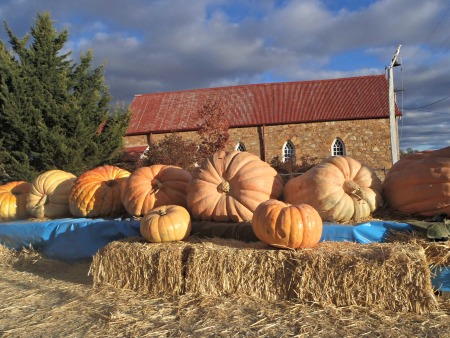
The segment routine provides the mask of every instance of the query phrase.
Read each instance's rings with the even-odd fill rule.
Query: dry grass
[[[308,302],[301,303],[289,300],[267,300],[239,293],[222,296],[216,295],[184,294],[172,296],[148,296],[151,288],[143,292],[109,286],[104,282],[101,287],[93,287],[93,276],[88,274],[92,260],[71,264],[56,260],[48,259],[41,254],[30,249],[17,252],[9,250],[0,245],[0,337],[30,337],[325,337],[449,337],[450,327],[450,297],[448,293],[436,297],[440,309],[424,314],[386,310],[356,305],[344,306],[324,305]],[[445,247],[440,247],[439,254],[435,257],[430,248],[437,245],[427,241],[401,240],[397,237],[392,241],[402,243],[411,242],[422,247],[430,264],[448,263],[443,254]],[[374,218],[402,221],[405,215],[392,215],[386,212]],[[128,286],[133,285],[133,280],[128,280]]]
[[[450,329],[450,299],[438,298],[440,310],[423,315],[376,310],[369,307],[353,306],[339,307],[314,304],[300,304],[290,301],[269,301],[240,294],[225,296],[204,296],[184,295],[173,297],[150,297],[144,293],[104,286],[100,288],[92,287],[92,276],[88,276],[90,261],[73,264],[47,259],[38,253],[31,251],[20,254],[0,249],[1,262],[10,261],[0,266],[0,336],[6,337],[187,337],[362,337],[447,337]]]

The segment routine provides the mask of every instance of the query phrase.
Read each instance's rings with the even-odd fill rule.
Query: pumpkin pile
[[[314,246],[319,243],[322,233],[322,220],[318,212],[312,207],[306,204],[294,205],[290,205],[278,200],[269,200],[260,204],[256,209],[253,215],[252,222],[252,227],[258,239],[274,247],[295,249],[300,248],[309,248]]]
[[[124,208],[121,199],[121,191],[125,180],[130,174],[130,172],[115,166],[105,165],[85,172],[76,179],[70,190],[69,203],[70,211],[74,216],[81,217],[105,217],[118,216],[124,212]]]
[[[26,182],[22,181],[13,181],[0,186],[0,221],[10,221],[24,219],[28,217],[29,215],[26,207],[28,194],[31,187],[31,183]]]
[[[172,204],[186,207],[186,199],[187,185],[192,176],[189,172],[179,167],[167,165],[153,165],[151,166],[138,168],[131,174],[126,182],[122,192],[121,200],[128,214],[137,217],[143,216],[148,212],[155,208],[166,205]]]
[[[37,218],[58,218],[70,215],[68,201],[69,193],[76,176],[68,172],[60,170],[50,170],[38,176],[33,182],[27,198],[27,210],[30,215]]]
[[[450,147],[437,150],[420,152],[409,156],[398,161],[389,171],[383,183],[383,194],[385,199],[390,206],[399,211],[409,214],[415,214],[425,216],[432,216],[443,214],[450,216]]]
[[[337,222],[359,221],[369,217],[372,212],[382,204],[382,185],[380,180],[376,175],[374,171],[353,158],[346,156],[335,156],[327,159],[312,168],[304,174],[293,178],[288,181],[284,188],[284,201],[293,204],[308,204],[312,206],[317,210],[324,221]]]
[[[191,219],[212,222],[251,222],[254,234],[263,242],[278,248],[303,248],[315,246],[320,240],[322,233],[322,221],[337,222],[358,222],[366,219],[385,201],[393,208],[405,213],[429,216],[445,213],[450,216],[450,146],[441,150],[418,153],[401,160],[392,167],[382,183],[373,170],[353,158],[346,156],[337,156],[326,159],[303,174],[290,179],[284,186],[281,178],[274,168],[252,153],[235,151],[229,152],[219,151],[203,161],[192,174],[179,167],[161,164],[138,168],[133,173],[115,166],[104,165],[85,172],[78,177],[62,170],[51,170],[41,174],[31,183],[19,181],[6,183],[0,187],[0,221],[9,221],[31,217],[40,218],[56,218],[72,215],[76,217],[114,217],[126,214],[140,218],[140,230],[143,237],[150,242],[180,241],[187,238],[191,231]]]
[[[283,187],[282,180],[275,169],[255,155],[247,152],[234,151],[229,153],[220,150],[211,157],[206,159],[196,170],[187,188],[187,205],[194,218],[202,220],[210,220],[220,222],[235,222],[250,221],[257,206],[268,199],[277,199],[281,197]]]

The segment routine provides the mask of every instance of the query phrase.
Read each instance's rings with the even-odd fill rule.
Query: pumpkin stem
[[[163,185],[162,182],[155,178],[151,182],[152,188],[154,191],[158,191],[162,186]]]
[[[160,216],[163,216],[167,214],[167,208],[163,209],[162,208],[158,210],[157,211]]]
[[[344,183],[343,188],[345,192],[345,193],[358,199],[358,200],[362,200],[365,198],[365,194],[364,193],[358,184],[351,180],[346,180]]]
[[[110,187],[114,187],[117,183],[114,179],[109,179],[111,180],[108,180],[105,182],[106,186]]]
[[[44,193],[38,202],[34,207],[36,209],[42,207],[44,205],[49,203],[49,201],[47,199],[48,196],[45,194]]]
[[[230,190],[230,186],[228,182],[224,180],[222,180],[222,181],[217,187],[218,192],[223,193],[228,193]]]

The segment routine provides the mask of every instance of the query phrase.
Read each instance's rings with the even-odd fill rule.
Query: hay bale
[[[133,290],[156,296],[166,295],[167,296],[184,294],[184,262],[185,250],[189,248],[187,242],[175,242],[156,244],[151,244],[140,238],[130,238],[120,241],[112,242],[101,249],[97,253],[93,258],[89,273],[93,278],[94,286],[99,286],[104,284],[108,284],[120,288]]]
[[[442,241],[435,241],[431,240],[427,237],[425,232],[415,231],[410,232],[408,231],[397,231],[391,229],[388,233],[386,238],[386,242],[393,243],[397,242],[400,243],[407,243],[414,244],[420,246],[424,249],[427,260],[431,268],[438,267],[443,267],[450,266],[450,240]]]
[[[94,284],[99,285],[105,282],[119,287],[137,290],[156,295],[172,295],[186,293],[197,295],[225,296],[239,293],[268,300],[290,300],[301,303],[318,303],[324,305],[347,306],[355,305],[369,307],[375,309],[422,313],[438,310],[438,306],[433,294],[430,274],[423,248],[412,244],[386,243],[361,244],[345,242],[325,242],[312,249],[294,250],[281,250],[270,247],[260,242],[247,243],[228,239],[202,239],[190,237],[186,242],[159,244],[136,242],[115,242],[107,246],[96,255],[91,269],[94,275]]]
[[[330,242],[320,243],[315,249],[299,250],[280,250],[268,248],[259,248],[252,244],[243,243],[238,247],[231,245],[224,245],[224,241],[217,242],[213,241],[196,244],[186,262],[186,290],[195,294],[226,295],[240,293],[270,300],[291,300],[340,306],[356,305],[397,311],[422,313],[437,310],[437,304],[433,294],[429,269],[427,265],[423,249],[415,245],[383,244],[377,243],[365,245],[346,242]]]

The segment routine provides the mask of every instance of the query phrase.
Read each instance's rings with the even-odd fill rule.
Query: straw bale
[[[178,295],[184,293],[184,251],[188,248],[188,244],[184,242],[156,243],[150,243],[146,242],[141,238],[129,238],[125,240],[112,242],[101,249],[98,252],[93,258],[89,273],[93,276],[93,280],[94,286],[108,284],[123,289],[129,289],[153,295]]]
[[[390,230],[386,238],[386,242],[391,242],[408,243],[415,244],[420,246],[424,249],[426,258],[428,263],[432,268],[437,267],[450,266],[450,240],[442,241],[435,241],[428,239],[424,232],[416,231],[409,232],[407,231],[402,231]]]
[[[375,309],[422,313],[437,310],[438,306],[432,290],[430,271],[423,248],[414,244],[386,243],[361,244],[345,242],[322,242],[313,249],[293,250],[281,250],[270,247],[260,242],[247,243],[235,240],[218,238],[208,239],[190,237],[187,241],[157,244],[146,243],[138,239],[114,242],[99,251],[94,258],[91,269],[94,279],[94,285],[111,284],[117,287],[135,290],[153,295],[176,295],[183,294],[221,296],[240,294],[270,301],[291,300],[300,303],[315,303],[338,306],[363,306]]]
[[[280,250],[268,248],[258,248],[252,243],[244,243],[238,248],[217,243],[212,240],[195,246],[186,262],[186,290],[195,294],[227,295],[241,293],[269,300],[296,300],[302,302],[341,306],[357,305],[397,311],[422,313],[435,310],[437,306],[431,284],[430,271],[427,265],[423,249],[415,245],[385,244],[376,243],[367,245],[345,242],[333,242],[321,243],[315,249],[299,250]]]

